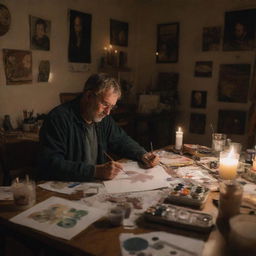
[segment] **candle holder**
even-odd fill
[[[226,180],[232,180],[236,178],[237,174],[237,169],[239,161],[239,154],[231,151],[222,151],[221,153],[220,151],[219,164],[219,175],[221,179]]]
[[[35,181],[32,180],[27,178],[26,179],[22,179],[17,178],[12,182],[11,189],[12,193],[13,191],[14,204],[16,208],[21,209],[26,209],[34,205],[36,201],[36,188]]]

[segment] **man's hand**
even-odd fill
[[[151,168],[159,164],[159,157],[153,153],[149,152],[147,153],[145,153],[142,157],[142,159],[141,159],[146,168]]]
[[[122,172],[122,166],[120,163],[113,161],[111,161],[104,164],[96,165],[95,169],[95,173],[94,177],[97,179],[108,180],[113,179],[121,170]]]

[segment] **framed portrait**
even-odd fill
[[[7,49],[3,49],[4,69],[5,67],[6,84],[9,85],[13,85],[28,84],[32,83],[32,55],[31,51],[19,50]]]
[[[251,65],[249,64],[224,64],[220,65],[218,88],[218,99],[219,101],[228,102],[234,102],[245,103],[247,102],[249,86]]]
[[[197,77],[211,77],[212,75],[212,70],[213,62],[211,61],[199,61],[195,63],[195,69],[194,76]]]
[[[189,129],[190,133],[200,134],[204,134],[205,132],[206,116],[205,114],[197,113],[191,113],[190,118],[190,124]]]
[[[202,51],[216,51],[220,50],[221,34],[221,27],[219,26],[215,26],[217,27],[205,27],[203,28],[202,43]]]
[[[49,51],[50,49],[50,42],[51,26],[51,22],[47,20],[37,17],[33,16],[29,16],[30,22],[30,49],[36,50],[40,50]]]
[[[253,50],[255,47],[256,20],[256,9],[249,9],[247,10],[236,11],[226,12],[225,15],[225,25],[224,29],[223,48],[224,51],[244,51]]]
[[[2,36],[8,32],[10,27],[11,21],[11,17],[10,13],[8,9],[5,5],[1,4],[0,5],[0,36]]]
[[[173,63],[178,62],[179,39],[179,23],[170,23],[166,24],[158,24],[157,27],[157,47],[156,62],[159,63]]]
[[[69,10],[69,33],[68,56],[68,61],[74,63],[90,63],[91,61],[91,24],[92,18],[91,14],[89,14],[73,10]]]
[[[206,108],[207,100],[207,91],[192,90],[194,91],[191,92],[191,108]]]
[[[110,43],[111,45],[124,46],[128,46],[128,36],[129,24],[126,22],[110,19]]]
[[[48,60],[41,60],[39,64],[38,71],[38,82],[48,82],[50,73],[50,61]]]
[[[240,135],[244,134],[245,130],[246,116],[246,111],[234,110],[219,110],[218,115],[218,132],[228,134],[240,134]]]

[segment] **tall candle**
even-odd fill
[[[235,153],[231,152],[233,151],[228,152],[224,152],[224,151],[220,153],[219,168],[219,174],[222,179],[227,180],[231,180],[235,178],[237,174],[237,169],[239,157],[239,154]]]
[[[181,129],[181,126],[180,128],[179,126],[178,131],[176,131],[176,136],[175,149],[177,150],[181,150],[183,142],[183,133]]]

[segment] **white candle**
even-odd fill
[[[183,142],[183,133],[180,127],[179,128],[177,132],[176,130],[176,136],[175,149],[177,150],[181,150]]]
[[[239,157],[239,154],[233,153],[233,151],[229,151],[231,152],[222,152],[220,153],[219,170],[219,174],[222,179],[227,180],[231,180],[235,178],[237,174],[237,169]]]

